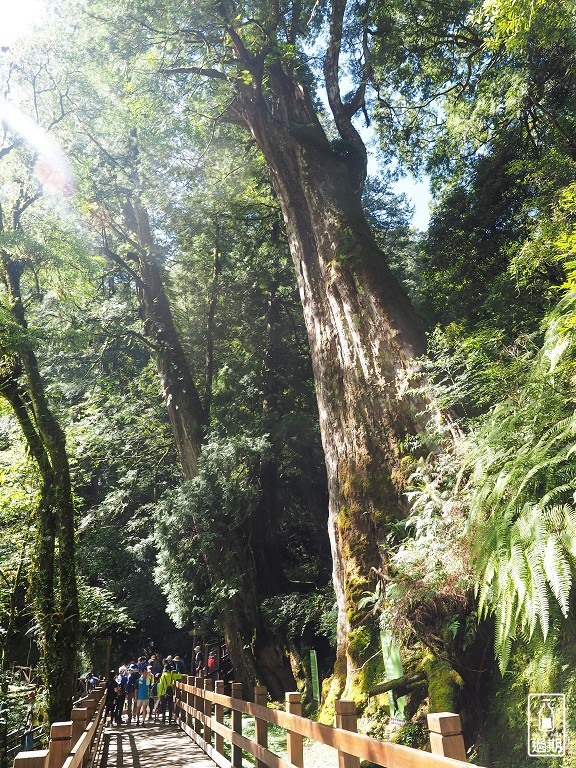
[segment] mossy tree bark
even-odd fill
[[[304,64],[283,60],[276,47],[276,34],[283,24],[270,7],[257,42],[246,37],[241,22],[228,16],[223,5],[217,5],[233,55],[221,70],[181,66],[171,71],[221,79],[232,85],[236,97],[227,114],[229,119],[248,128],[269,164],[272,183],[282,209],[302,302],[312,358],[329,489],[329,533],[332,547],[334,583],[339,607],[337,663],[332,696],[347,688],[347,694],[362,697],[365,687],[359,668],[378,647],[378,629],[357,604],[365,592],[374,590],[374,570],[382,567],[385,555],[380,548],[395,521],[405,515],[403,449],[405,438],[419,431],[421,406],[410,395],[411,360],[426,349],[422,324],[375,242],[362,208],[361,197],[367,162],[366,149],[351,119],[363,105],[369,65],[366,51],[366,70],[359,88],[345,103],[340,96],[338,73],[346,0],[332,0],[329,37],[324,72],[329,102],[340,139],[330,143],[316,113]],[[295,11],[288,42],[295,44],[298,24]]]
[[[37,527],[32,582],[35,612],[40,630],[40,642],[45,683],[48,694],[48,717],[51,722],[69,719],[75,685],[79,624],[78,601],[75,561],[75,516],[64,432],[50,407],[36,355],[27,334],[28,326],[22,297],[21,280],[27,262],[5,250],[0,250],[0,261],[8,294],[10,312],[18,331],[14,333],[10,349],[3,349],[4,361],[0,383],[0,395],[10,403],[21,427],[29,449],[40,470],[41,484],[37,514]],[[12,219],[14,231],[20,231],[22,214],[35,198],[16,201]]]
[[[357,606],[365,591],[373,589],[372,569],[383,567],[380,545],[391,525],[405,514],[402,441],[419,430],[416,403],[408,396],[411,359],[425,350],[423,328],[375,243],[364,216],[354,178],[357,164],[363,162],[351,148],[343,158],[332,149],[307,103],[279,71],[276,90],[284,93],[284,103],[291,100],[290,118],[279,122],[261,99],[247,105],[245,118],[271,166],[273,182],[283,211],[304,310],[313,365],[329,487],[329,530],[332,546],[335,585],[339,608],[338,645],[340,670],[345,668],[348,691],[355,687],[354,673],[366,660],[365,615]],[[300,130],[306,124],[305,136]]]

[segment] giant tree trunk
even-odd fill
[[[360,189],[364,158],[355,143],[342,141],[333,149],[320,125],[306,91],[278,68],[269,74],[276,101],[275,111],[254,88],[239,88],[239,103],[243,118],[269,164],[273,184],[282,208],[299,287],[312,357],[329,488],[329,529],[333,558],[333,573],[339,611],[338,630],[337,688],[347,687],[347,696],[364,687],[356,672],[376,648],[374,632],[357,604],[365,591],[374,589],[373,569],[381,568],[385,554],[381,549],[391,525],[405,514],[403,455],[403,440],[418,430],[418,406],[409,395],[411,359],[425,350],[423,327],[373,239],[361,206]]]

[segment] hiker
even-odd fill
[[[137,694],[137,682],[139,677],[139,673],[136,664],[132,661],[128,669],[125,686],[126,690],[127,712],[127,721],[129,724],[132,720],[133,712],[135,708],[135,702]]]
[[[201,676],[204,668],[204,663],[202,651],[201,646],[197,645],[194,649],[195,653],[194,664],[194,674],[199,677]]]
[[[29,691],[28,696],[29,706],[28,706],[24,728],[23,743],[23,751],[27,751],[34,750],[35,746],[34,741],[34,731],[40,724],[43,718],[43,712],[41,707],[36,700],[36,695],[35,691]]]
[[[162,666],[160,661],[155,653],[150,656],[149,662],[148,660],[148,665],[152,667],[152,672],[155,676],[158,675],[159,677],[162,671]]]
[[[173,720],[174,696],[174,688],[176,680],[181,679],[182,675],[174,670],[173,664],[167,663],[161,676],[158,685],[158,693],[160,705],[160,713],[162,717],[162,723],[165,724],[166,720],[166,708],[168,708],[168,716],[170,724]]]
[[[151,673],[153,676],[153,682],[150,688],[149,707],[149,720],[152,720],[152,716],[154,716],[154,721],[158,720],[157,719],[157,713],[159,701],[158,694],[157,695],[158,684],[161,676],[160,673],[153,674],[151,667]]]
[[[105,725],[109,717],[109,726],[113,724],[116,707],[116,703],[118,688],[118,684],[115,673],[115,670],[111,670],[106,684],[105,709],[104,719]]]
[[[116,697],[116,702],[114,712],[114,720],[117,726],[123,724],[122,715],[126,697],[126,692],[127,670],[126,666],[122,665],[119,669],[119,673],[116,679],[117,690]]]
[[[137,682],[137,692],[136,709],[135,713],[136,717],[136,724],[140,725],[140,714],[142,711],[142,724],[145,725],[146,715],[148,711],[151,685],[152,685],[152,676],[146,667],[144,668]]]
[[[182,674],[186,673],[185,672],[185,667],[184,662],[180,657],[179,655],[174,655],[173,662],[174,667],[176,672]]]

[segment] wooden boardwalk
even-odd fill
[[[216,764],[176,725],[161,725],[154,722],[145,726],[127,725],[106,728],[103,735],[99,760],[95,764],[95,768],[168,768],[217,768]]]

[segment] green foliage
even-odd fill
[[[427,356],[422,361],[421,369],[426,375],[437,405],[445,410],[455,409],[458,416],[474,417],[508,394],[516,392],[537,349],[536,342],[532,336],[523,336],[508,345],[505,329],[478,325],[472,330],[461,324],[452,323],[444,327],[437,326],[429,335],[429,346]]]
[[[332,646],[336,646],[337,614],[336,605],[332,585],[321,591],[316,591],[309,594],[293,593],[273,596],[262,601],[262,609],[271,627],[299,647],[310,642],[313,637],[324,636]]]
[[[81,616],[81,631],[84,639],[102,638],[117,633],[125,633],[134,628],[134,622],[128,614],[126,608],[118,605],[116,597],[108,590],[79,583],[79,605]]]
[[[210,437],[205,444],[199,461],[197,477],[163,496],[156,508],[156,529],[160,550],[159,562],[156,571],[156,579],[163,588],[168,599],[168,610],[177,623],[195,622],[204,625],[213,622],[218,614],[226,611],[240,592],[251,565],[245,558],[249,534],[249,524],[259,500],[259,489],[254,481],[256,467],[271,448],[266,438],[245,436],[231,438]],[[220,578],[208,584],[207,559],[212,570],[217,567]]]
[[[391,549],[389,560],[389,578],[384,581],[375,595],[367,596],[366,603],[372,602],[374,611],[380,614],[383,625],[391,628],[402,642],[410,642],[417,637],[433,648],[458,648],[465,651],[473,640],[477,625],[476,615],[469,604],[473,583],[469,562],[469,549],[465,539],[466,523],[466,507],[453,489],[459,478],[461,458],[457,450],[448,451],[428,461],[421,460],[412,472],[408,494],[412,512],[397,532],[401,542]]]
[[[494,51],[501,46],[512,52],[523,51],[530,45],[560,43],[565,42],[566,35],[573,35],[574,29],[571,17],[573,8],[568,0],[556,0],[549,2],[542,0],[533,0],[529,3],[518,0],[484,0],[476,14],[479,21],[484,22],[490,31],[489,44]]]
[[[536,632],[545,643],[552,630],[556,613],[567,618],[576,552],[576,514],[573,508],[576,478],[573,468],[573,456],[576,449],[576,425],[573,392],[574,353],[576,349],[572,328],[576,302],[576,294],[568,293],[548,320],[544,344],[518,396],[498,404],[470,442],[468,460],[472,470],[469,483],[471,524],[476,542],[474,552],[480,611],[496,615],[496,649],[502,669],[506,668],[512,642],[519,632],[530,640]]]

